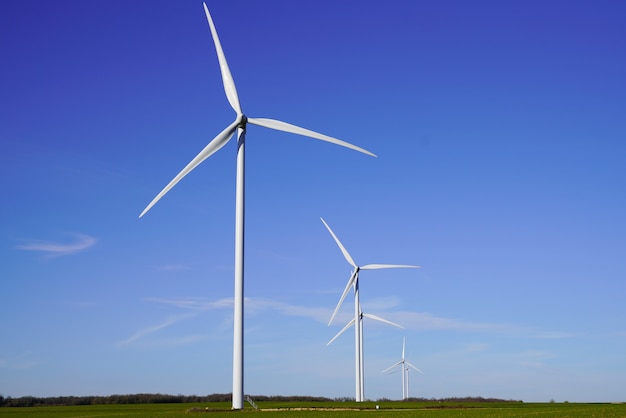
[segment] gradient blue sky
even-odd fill
[[[407,338],[407,358],[426,374],[410,378],[412,397],[483,396],[539,401],[626,401],[626,216],[626,6],[625,2],[369,1],[208,2],[247,115],[276,118],[345,139],[379,154],[377,159],[321,142],[252,126],[248,127],[245,350],[245,393],[354,397],[353,333],[345,334],[328,348],[325,343],[349,320],[352,308],[349,298],[331,328],[326,325],[351,270],[318,217],[324,217],[358,263],[402,263],[423,265],[423,269],[364,272],[361,276],[362,309],[404,325],[406,330],[365,323],[365,397],[401,397],[400,375],[380,373],[399,359],[403,337]],[[100,395],[145,392],[202,394],[231,391],[235,143],[231,142],[180,183],[140,221],[138,213],[234,117],[223,92],[215,51],[200,1],[2,2],[0,6],[0,176],[2,183],[0,246],[0,394],[7,396]]]

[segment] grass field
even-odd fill
[[[378,410],[374,402],[357,403],[335,402],[303,402],[271,403],[258,403],[259,410],[255,410],[248,406],[242,411],[230,411],[230,403],[174,404],[109,405],[63,406],[46,407],[0,408],[0,418],[11,417],[29,418],[58,417],[78,418],[103,417],[167,418],[172,417],[231,417],[243,414],[247,416],[259,415],[265,418],[280,417],[297,417],[333,418],[358,416],[403,418],[408,417],[448,418],[457,417],[474,417],[497,418],[523,417],[596,418],[626,418],[626,404],[602,404],[548,403],[537,404],[525,403],[433,403],[381,402]]]

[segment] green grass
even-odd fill
[[[261,410],[256,411],[247,405],[243,411],[230,411],[230,403],[114,405],[102,405],[9,408],[0,408],[0,418],[18,417],[23,418],[49,418],[133,417],[138,418],[201,417],[216,418],[242,415],[261,418],[313,417],[317,418],[364,417],[387,417],[394,418],[417,417],[440,418],[466,417],[473,418],[553,417],[566,418],[626,418],[626,404],[598,404],[552,403],[533,404],[523,403],[462,403],[448,402],[444,403],[430,402],[413,403],[409,402],[367,402],[363,403],[337,402],[261,402],[257,404]],[[377,403],[380,409],[374,409]],[[208,405],[210,411],[204,411]]]

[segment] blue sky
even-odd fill
[[[360,281],[362,309],[406,326],[404,330],[373,323],[365,323],[365,396],[371,399],[401,397],[400,375],[380,373],[400,358],[403,337],[407,338],[407,359],[425,373],[411,376],[411,397],[484,396],[537,401],[625,401],[626,353],[626,217],[626,55],[625,5],[621,2],[463,2],[369,1],[261,2],[208,2],[246,114],[274,118],[326,133],[373,151],[377,159],[326,143],[250,126],[247,137],[247,193],[245,353],[245,393],[354,397],[354,341],[352,332],[325,346],[352,314],[349,297],[334,324],[326,326],[351,270],[319,218],[323,216],[358,263],[420,264],[422,270],[363,271]],[[200,1],[70,2],[3,2],[0,8],[1,83],[0,150],[1,205],[0,394],[7,396],[100,395],[145,392],[199,394],[231,392],[235,142],[230,143],[183,180],[141,220],[139,212],[234,116],[223,92],[216,55]]]

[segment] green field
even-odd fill
[[[230,403],[174,404],[107,405],[64,406],[42,407],[0,407],[0,418],[11,417],[29,418],[34,417],[71,417],[75,418],[108,417],[162,418],[175,417],[231,417],[243,414],[247,416],[278,417],[314,417],[318,418],[354,416],[387,417],[399,418],[408,417],[448,418],[455,417],[477,417],[494,418],[527,417],[610,418],[626,417],[626,404],[601,404],[547,403],[538,404],[528,403],[450,403],[373,402],[357,403],[341,402],[264,402],[258,404],[259,410],[255,410],[248,406],[242,411],[230,411]]]

